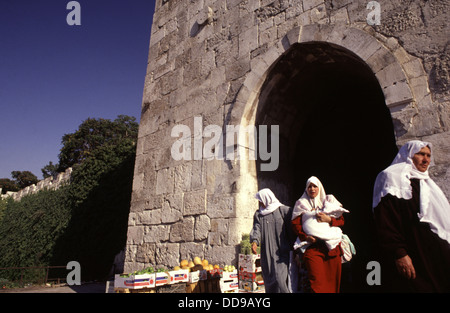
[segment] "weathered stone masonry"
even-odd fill
[[[43,190],[52,190],[59,189],[60,187],[70,183],[71,178],[72,168],[70,167],[63,172],[59,173],[55,176],[50,176],[44,179],[39,181],[37,184],[33,184],[27,187],[16,192],[9,191],[4,195],[1,194],[1,187],[0,190],[0,195],[2,199],[10,197],[16,201],[20,201],[24,196],[36,193]]]
[[[157,0],[151,33],[147,74],[145,82],[125,258],[125,271],[132,271],[148,265],[175,266],[181,258],[204,257],[215,263],[231,263],[236,261],[237,246],[242,234],[250,231],[253,213],[258,208],[253,196],[258,189],[258,172],[254,161],[234,160],[205,160],[175,161],[171,156],[171,146],[176,139],[171,136],[171,129],[178,124],[188,125],[193,130],[194,117],[201,116],[204,125],[254,125],[264,101],[263,87],[269,75],[283,56],[306,43],[325,43],[329,49],[353,56],[369,67],[379,84],[391,115],[397,145],[416,137],[434,143],[435,165],[432,176],[448,196],[450,195],[450,135],[448,15],[450,10],[444,1],[379,1],[381,9],[381,25],[371,26],[367,24],[367,1],[333,0],[196,0]],[[240,137],[238,145],[248,147],[246,140]],[[287,113],[282,123],[292,125]]]

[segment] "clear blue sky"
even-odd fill
[[[83,121],[90,117],[113,119],[121,114],[133,116],[139,121],[148,54],[148,50],[155,0],[80,0],[81,25],[69,26],[65,19],[72,10],[65,9],[70,0],[0,0],[0,178],[10,178],[13,170],[29,170],[42,179],[41,169],[51,161],[57,164],[62,135],[74,132]]]

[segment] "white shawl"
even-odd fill
[[[418,214],[419,220],[430,225],[431,230],[444,240],[450,243],[450,206],[446,197],[442,191],[437,185],[429,176],[428,170],[425,172],[418,171],[413,163],[412,158],[424,147],[428,146],[432,152],[432,147],[431,143],[414,140],[409,142],[402,146],[397,155],[390,166],[380,173],[378,175],[375,182],[372,208],[375,208],[381,200],[381,198],[389,194],[399,198],[408,200],[412,198],[412,189],[410,181],[411,178],[416,178],[420,180],[420,211]],[[434,164],[432,158],[430,166]]]
[[[317,213],[322,212],[332,217],[339,218],[344,213],[348,213],[349,211],[343,208],[341,203],[332,195],[326,195],[325,191],[318,177],[312,176],[307,181],[305,190],[301,198],[296,203],[294,207],[292,219],[302,215],[302,225],[303,231],[307,234],[324,240],[329,250],[334,249],[342,240],[342,230],[338,227],[330,226],[329,223],[317,222]],[[314,198],[310,198],[306,191],[311,182],[319,188],[319,194]],[[304,252],[310,244],[305,241],[301,242],[298,237],[293,249],[299,248]]]
[[[274,211],[281,206],[283,206],[283,204],[279,201],[271,190],[267,188],[263,188],[265,189],[260,190],[255,196],[256,199],[264,204],[265,207],[261,206],[260,205],[259,212],[260,214],[265,215],[272,213]]]

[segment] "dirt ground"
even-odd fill
[[[92,283],[85,283],[78,286],[70,286],[66,285],[49,287],[43,286],[34,286],[23,288],[18,288],[6,289],[0,290],[0,293],[106,293],[106,282],[94,282]]]

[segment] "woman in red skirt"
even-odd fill
[[[343,253],[340,244],[342,237],[342,232],[340,228],[344,223],[344,218],[342,213],[347,212],[333,195],[326,195],[323,187],[319,179],[314,176],[308,179],[305,191],[301,198],[296,203],[294,209],[292,222],[295,233],[299,236],[296,245],[303,253],[303,261],[306,267],[308,278],[310,285],[311,291],[317,293],[339,293],[341,276],[341,257]]]

